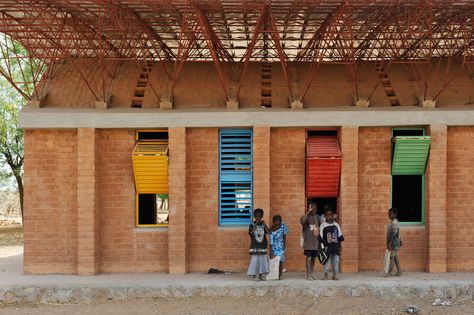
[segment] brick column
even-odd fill
[[[342,154],[342,164],[340,190],[338,203],[339,207],[340,223],[345,239],[341,256],[341,269],[345,272],[357,272],[359,268],[359,252],[358,245],[359,241],[358,220],[358,142],[359,132],[358,127],[350,126],[342,126],[340,132],[340,139]]]
[[[77,154],[77,238],[77,273],[80,275],[93,275],[98,273],[99,269],[99,217],[96,166],[96,158],[97,154],[96,145],[96,134],[94,128],[78,128],[77,135],[77,141],[78,145]]]
[[[174,274],[183,274],[187,272],[186,261],[186,169],[186,129],[183,127],[169,128],[169,166],[168,170],[169,176],[169,210],[170,208],[168,231],[168,237],[169,273]]]
[[[262,208],[264,211],[264,219],[269,227],[271,223],[270,194],[270,136],[271,128],[267,126],[259,126],[253,128],[253,178],[254,200],[254,208]]]
[[[425,221],[427,229],[428,252],[427,259],[427,266],[426,268],[428,272],[447,272],[447,231],[446,202],[447,180],[447,125],[431,125],[429,129],[431,140],[430,154],[426,173],[425,184],[426,184],[425,191],[426,195],[425,200]]]

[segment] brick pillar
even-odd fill
[[[94,128],[78,128],[77,137],[78,148],[77,163],[77,233],[78,237],[77,242],[77,273],[80,275],[93,275],[98,273],[99,269],[99,217],[96,166],[96,158],[97,154],[96,145],[96,133]]]
[[[253,166],[254,204],[254,208],[262,208],[264,211],[264,219],[269,227],[271,223],[270,202],[270,136],[271,128],[267,126],[259,126],[253,128]]]
[[[431,138],[431,146],[425,181],[426,186],[425,191],[426,195],[425,200],[425,220],[427,229],[428,251],[426,268],[428,272],[447,272],[447,231],[446,202],[447,180],[447,125],[431,125],[429,129]]]
[[[186,171],[186,129],[183,127],[169,128],[169,166],[168,170],[169,174],[169,210],[170,208],[168,231],[168,237],[169,273],[174,274],[183,274],[187,272],[186,263]]]
[[[342,164],[340,190],[339,198],[338,202],[341,228],[345,237],[341,259],[341,269],[345,272],[358,272],[359,255],[358,244],[359,240],[358,221],[358,147],[359,131],[358,127],[350,126],[342,126],[340,132],[340,139],[342,154]]]

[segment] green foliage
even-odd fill
[[[23,56],[27,55],[26,50],[16,42],[9,41],[4,37],[0,37],[1,47],[0,54],[4,57],[0,63],[0,168],[0,187],[11,189],[12,179],[15,179],[18,185],[18,180],[22,178],[23,174],[23,130],[19,128],[18,121],[19,110],[26,104],[25,93],[31,93],[32,71],[27,62],[24,58],[16,58],[19,56]],[[20,82],[24,82],[21,84],[12,84],[11,81]],[[24,93],[20,93],[19,89],[24,90]]]
[[[18,103],[11,103],[9,99],[5,100],[4,97],[0,97],[0,166],[8,165],[12,176],[22,176],[23,156],[23,148],[24,144],[23,137],[23,130],[18,127],[18,115],[22,102]]]

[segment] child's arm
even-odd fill
[[[274,237],[273,233],[270,233],[270,238],[269,236],[270,242],[270,258],[273,258],[274,257],[273,246],[274,241]]]
[[[248,234],[252,234],[254,226],[252,222],[249,226],[249,230]]]
[[[340,242],[344,241],[344,237],[342,231],[342,230],[338,223],[335,223],[336,227],[337,225],[338,231],[338,242]]]

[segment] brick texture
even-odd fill
[[[391,203],[390,185],[391,177],[391,128],[360,128],[359,133],[359,250],[359,270],[381,270],[383,266],[383,258],[386,246],[386,236],[387,212]],[[425,269],[426,253],[426,232],[424,226],[415,227],[402,227],[401,234],[404,244],[400,252],[401,265],[403,270],[416,270],[420,271]]]
[[[77,200],[76,196],[77,174],[77,150],[76,131],[34,130],[25,130],[25,152],[24,179],[25,183],[24,236],[24,272],[30,274],[46,274],[50,273],[73,274],[77,272],[77,231],[76,227],[77,217]]]
[[[473,206],[474,202],[474,166],[473,162],[474,156],[474,127],[451,127],[448,129],[447,154],[447,257],[447,267],[448,271],[474,271],[474,228],[474,210]]]
[[[219,227],[218,222],[218,128],[175,128],[170,130],[170,228],[135,228],[135,191],[131,155],[135,142],[133,130],[118,129],[104,130],[83,129],[77,130],[25,130],[25,202],[24,273],[45,274],[51,273],[88,274],[99,272],[201,272],[213,268],[232,271],[245,271],[249,263],[247,227]],[[400,253],[403,270],[456,271],[474,271],[473,233],[474,167],[472,163],[474,148],[474,127],[459,127],[431,126],[432,145],[426,180],[426,226],[403,226],[401,232],[404,243]],[[340,133],[343,161],[339,203],[340,221],[346,237],[342,254],[342,267],[345,272],[360,270],[381,270],[385,244],[385,227],[387,223],[387,210],[390,206],[390,169],[391,159],[390,128],[368,128],[342,127]],[[254,204],[265,209],[267,219],[279,213],[289,227],[286,267],[290,270],[304,271],[304,257],[299,246],[300,225],[299,220],[305,209],[305,130],[301,128],[280,128],[254,127]]]
[[[340,129],[340,140],[342,155],[342,161],[341,178],[339,202],[339,220],[344,234],[345,240],[343,244],[343,250],[341,254],[341,270],[344,272],[358,272],[359,252],[358,244],[359,238],[358,213],[358,141],[359,143],[358,127],[353,127],[347,126]]]
[[[281,214],[284,222],[288,225],[289,233],[287,237],[286,266],[289,270],[295,270],[302,271],[305,267],[303,252],[299,245],[299,240],[301,232],[301,226],[298,219],[304,214],[306,205],[305,198],[305,130],[301,128],[273,128],[271,135],[271,215]]]
[[[99,200],[100,214],[100,272],[161,272],[168,271],[168,233],[166,229],[135,229],[135,193],[132,160],[131,156],[135,143],[133,130],[114,130],[97,130],[97,147],[100,152],[98,160],[100,166],[98,174],[100,196]]]
[[[218,222],[218,129],[212,128],[195,128],[187,130],[187,195],[188,209],[185,220],[190,223],[186,226],[188,236],[187,243],[187,264],[189,272],[199,272],[206,271],[210,268],[217,268],[222,270],[239,271],[246,270],[249,260],[248,250],[249,246],[248,227],[219,227]]]
[[[427,228],[427,238],[428,242],[427,247],[427,263],[426,270],[430,272],[446,272],[447,268],[447,252],[446,235],[447,231],[446,218],[446,190],[447,178],[446,174],[447,164],[447,125],[432,125],[429,129],[429,133],[431,137],[430,155],[426,175],[425,219]]]
[[[187,246],[186,227],[187,224],[186,219],[187,198],[186,189],[186,173],[187,169],[186,152],[186,128],[169,128],[169,153],[170,157],[169,162],[169,207],[170,211],[169,220],[168,250],[169,264],[169,272],[173,274],[182,274],[186,273],[186,250]]]
[[[78,261],[77,266],[79,275],[93,275],[98,273],[99,267],[99,219],[98,198],[99,194],[97,182],[96,166],[96,133],[94,128],[79,128],[77,132],[77,241],[78,251],[77,255]]]
[[[254,127],[253,132],[253,167],[254,165],[253,174],[254,198],[254,208],[262,208],[264,211],[264,220],[269,224],[271,224],[270,209],[270,135],[271,131],[270,127]]]

